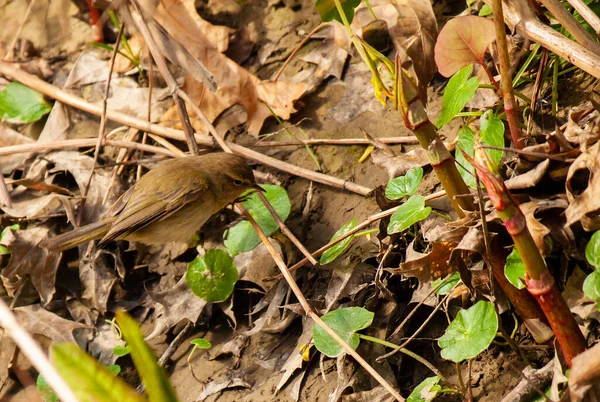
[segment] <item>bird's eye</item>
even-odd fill
[[[242,181],[240,180],[235,179],[234,181],[233,179],[233,183],[235,186],[239,186],[242,185]]]

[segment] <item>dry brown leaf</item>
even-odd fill
[[[372,152],[371,156],[374,164],[386,171],[391,179],[405,174],[409,170],[413,168],[427,166],[429,163],[427,151],[421,148],[416,148],[406,153],[402,153],[398,155],[392,156],[383,150],[376,149]]]
[[[56,342],[76,342],[72,332],[76,329],[82,328],[90,328],[86,325],[65,319],[51,312],[46,310],[39,305],[32,305],[13,309],[13,311],[17,319],[29,333],[34,334],[42,335]]]
[[[525,173],[514,177],[510,179],[505,181],[506,187],[510,190],[525,189],[533,187],[539,183],[546,173],[550,164],[550,159],[546,159],[541,162],[534,168],[529,170]]]
[[[118,278],[112,265],[119,265],[109,263],[106,256],[112,256],[111,261],[117,258],[114,254],[101,250],[95,250],[95,246],[89,242],[87,251],[80,260],[79,271],[79,275],[82,287],[82,293],[81,298],[88,301],[90,306],[98,310],[100,314],[104,315],[107,309],[107,303],[113,286]]]
[[[205,301],[194,294],[187,284],[185,276],[183,276],[176,285],[168,290],[160,292],[156,292],[148,291],[148,295],[156,303],[155,318],[155,326],[152,332],[146,339],[151,339],[163,334],[183,320],[187,320],[195,324],[207,303]]]
[[[39,295],[44,306],[51,301],[55,291],[56,272],[60,261],[61,253],[56,252],[41,248],[37,245],[47,236],[49,231],[47,227],[40,226],[29,229],[14,231],[10,230],[4,235],[0,243],[8,248],[11,252],[9,264],[1,272],[1,278],[4,286],[9,295],[13,296],[28,276]]]
[[[33,143],[34,141],[1,123],[0,124],[0,147]],[[22,154],[17,154],[13,155],[0,156],[0,170],[2,174],[10,174],[15,168],[23,166],[24,158]]]
[[[546,251],[545,236],[549,234],[550,230],[543,224],[535,218],[535,214],[539,207],[538,203],[534,202],[528,202],[520,205],[521,210],[526,217],[526,221],[527,227],[533,238],[536,245],[538,249],[542,255],[546,255]]]
[[[582,150],[582,153],[571,165],[568,172],[566,186],[566,192],[569,204],[565,212],[567,219],[566,226],[570,226],[576,222],[580,222],[585,230],[592,231],[600,229],[600,216],[596,213],[600,208],[600,174],[600,143],[596,143],[586,151]],[[588,182],[582,190],[582,183],[577,183],[576,174],[589,174],[589,178]]]
[[[303,360],[301,350],[309,345],[312,338],[312,333],[314,325],[314,321],[313,321],[304,317],[302,321],[303,329],[302,333],[298,339],[295,346],[280,371],[284,371],[282,377],[276,387],[275,393],[279,392],[287,383],[295,372],[298,369],[302,367]]]
[[[579,402],[583,401],[592,402],[596,402],[600,401],[600,344],[596,344],[595,346],[585,351],[574,358],[568,380],[568,384],[571,402]]]
[[[262,81],[222,54],[211,44],[210,40],[199,27],[184,4],[177,0],[162,0],[154,15],[158,23],[164,27],[177,42],[186,44],[187,50],[202,63],[213,74],[219,89],[214,93],[206,90],[202,84],[188,76],[185,85],[185,90],[198,104],[211,122],[224,111],[235,104],[241,104],[246,109],[248,129],[252,135],[258,135],[265,119],[271,115],[265,103],[269,105],[275,113],[283,119],[289,119],[290,115],[295,111],[294,102],[306,92],[308,85],[303,83],[293,83],[281,81],[274,82]]]
[[[391,36],[397,50],[406,53],[413,63],[414,72],[418,78],[420,87],[424,87],[430,82],[437,70],[434,59],[434,48],[438,32],[437,21],[430,1],[414,0],[371,0],[370,4],[377,18],[386,21]],[[374,19],[364,2],[356,11],[356,15],[352,24],[355,33],[362,35],[362,28]]]
[[[251,388],[253,387],[242,378],[236,377],[231,379],[219,380],[214,380],[208,383],[205,388],[197,398],[195,402],[202,402],[210,396],[221,392],[226,389],[233,388]]]
[[[407,249],[406,257],[406,261],[400,264],[399,268],[385,268],[385,271],[389,272],[395,275],[401,274],[405,277],[414,277],[418,279],[420,283],[425,283],[446,276],[454,271],[454,268],[448,265],[451,253],[458,244],[454,242],[440,242],[431,244],[431,250],[425,253],[421,253],[414,250],[414,240]]]

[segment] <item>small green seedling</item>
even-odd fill
[[[464,360],[472,358],[488,348],[495,337],[498,330],[498,317],[492,303],[487,301],[480,301],[468,309],[460,311],[452,322],[447,328],[444,335],[437,341],[442,350],[441,354],[444,359],[450,360],[458,363]]]
[[[423,175],[423,170],[420,166],[409,170],[405,175],[392,179],[386,186],[385,194],[388,199],[395,200],[414,194],[417,190],[421,183]]]
[[[10,82],[0,94],[0,120],[15,124],[21,124],[34,122],[40,119],[51,110],[51,105],[45,101],[43,95],[18,82]]]
[[[450,122],[466,105],[473,97],[479,85],[477,77],[470,77],[474,68],[472,64],[468,64],[453,75],[448,82],[442,98],[442,111],[436,122],[438,129]]]
[[[349,237],[336,244],[330,248],[325,251],[321,256],[320,260],[320,264],[323,265],[327,264],[333,261],[345,251],[351,242],[354,236],[349,236]],[[353,220],[345,224],[335,233],[331,239],[331,242],[342,236],[348,232],[356,227],[356,217],[354,217]]]
[[[406,400],[406,402],[429,402],[439,395],[442,390],[442,388],[439,384],[440,379],[437,375],[432,377],[429,377],[422,381],[411,393]]]
[[[527,286],[525,286],[526,269],[517,249],[513,247],[513,249],[507,258],[505,264],[504,273],[509,282],[518,289],[523,289]]]
[[[402,232],[409,228],[414,224],[428,217],[432,210],[432,207],[425,207],[425,200],[423,196],[419,195],[411,195],[409,199],[396,210],[390,218],[387,230],[389,235],[390,234]]]
[[[597,303],[596,306],[600,312],[600,237],[600,231],[596,231],[592,236],[588,244],[587,244],[585,252],[588,263],[596,269],[584,280],[583,289],[584,295]]]
[[[369,327],[372,323],[375,314],[361,307],[349,307],[334,310],[326,314],[322,317],[323,321],[349,345],[354,349],[358,347],[360,339],[356,332]],[[315,347],[322,353],[329,357],[333,358],[339,356],[343,351],[342,347],[318,325],[315,325],[313,329],[313,336]]]
[[[189,354],[187,359],[188,365],[190,365],[190,361],[196,349],[208,349],[212,347],[212,346],[211,342],[204,338],[197,338],[190,341],[190,342],[193,346],[193,347]]]
[[[189,263],[186,276],[186,281],[194,293],[199,297],[206,301],[211,303],[224,301],[230,296],[239,277],[239,275],[231,256],[222,250],[216,249],[210,249],[202,256],[196,257],[193,261]]]
[[[231,228],[224,234],[224,244],[230,255],[234,256],[240,253],[250,251],[261,243],[260,239],[249,221],[244,220]],[[270,236],[280,228],[260,199],[257,194],[250,194],[242,203],[264,232],[266,236]],[[289,215],[291,210],[291,204],[286,191],[283,187],[275,185],[266,184],[261,186],[264,190],[265,196],[271,204],[281,219],[285,221]]]

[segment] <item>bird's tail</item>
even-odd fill
[[[75,247],[82,243],[94,240],[101,239],[109,230],[114,220],[112,217],[100,220],[54,237],[44,239],[40,244],[41,247],[51,250],[62,251]]]

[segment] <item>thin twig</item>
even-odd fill
[[[120,40],[124,29],[125,24],[122,23],[119,29],[116,42],[112,54],[111,53],[110,65],[104,93],[102,105],[102,112],[99,129],[97,140],[94,152],[93,163],[93,167],[90,173],[87,181],[81,193],[82,200],[80,208],[80,212],[77,218],[77,224],[80,225],[84,213],[87,194],[89,190],[98,160],[105,133],[107,104],[113,71]]]
[[[148,84],[149,84],[148,89],[147,117],[148,122],[151,122],[152,92],[154,84],[153,69],[153,62],[152,55],[148,54],[149,61]],[[138,164],[136,174],[136,180],[139,181],[141,177],[142,173],[142,166]],[[148,133],[143,131],[142,139],[141,143],[144,144],[147,142]],[[143,159],[143,152],[142,151],[138,157]]]
[[[56,150],[93,147],[97,143],[97,139],[75,139],[59,141],[48,143],[34,143],[14,145],[12,146],[0,147],[0,156],[12,155],[22,153],[41,153],[49,151]],[[176,156],[173,152],[164,148],[122,140],[104,140],[104,146],[112,146],[131,149],[142,150],[146,152],[164,156]]]
[[[584,1],[580,0],[567,0],[568,2],[581,16],[594,30],[596,34],[600,34],[600,20],[598,16],[594,13]]]
[[[28,20],[32,9],[37,0],[31,0],[21,23],[10,45],[4,58],[5,61],[9,61],[12,60],[12,56],[17,42],[24,26]]]
[[[28,359],[63,402],[78,402],[78,400],[72,391],[51,363],[46,355],[40,347],[33,339],[29,333],[17,322],[16,318],[2,299],[0,297],[0,325],[7,331],[9,335]]]
[[[365,196],[371,193],[372,189],[352,182],[300,167],[281,161],[240,145],[232,143],[227,143],[234,153],[273,168],[326,185],[350,191]],[[100,107],[62,90],[55,86],[44,81],[33,75],[21,70],[11,63],[0,62],[0,73],[10,79],[15,80],[41,93],[62,103],[95,115],[100,116],[102,112]],[[106,115],[108,119],[117,123],[175,140],[186,141],[186,135],[180,130],[160,126],[132,116],[112,110],[108,110]],[[195,138],[198,143],[208,147],[217,147],[216,140],[212,137],[200,134],[195,134]]]
[[[361,138],[347,138],[343,139],[309,139],[303,140],[299,139],[295,141],[259,141],[253,146],[258,147],[288,146],[321,145],[370,145],[374,142],[372,140]],[[404,136],[400,137],[390,137],[376,138],[377,141],[386,144],[418,144],[418,139],[414,136]]]
[[[296,246],[310,263],[314,266],[318,265],[318,262],[311,254],[302,243],[297,238],[285,224],[281,219],[277,213],[263,193],[262,191],[257,191],[257,193],[262,202],[273,217],[274,218],[283,234]]]
[[[274,248],[260,227],[248,212],[241,204],[237,204],[237,206],[245,217],[252,225],[274,260],[298,301],[308,316],[331,337],[340,346],[360,364],[368,373],[396,399],[403,402],[404,398],[370,365],[316,314],[304,296],[288,269],[279,253]]]
[[[277,81],[279,77],[282,73],[285,68],[301,48],[310,40],[313,35],[321,29],[330,24],[322,22],[309,33],[296,47],[289,56],[277,72],[273,78],[273,81]]]
[[[401,206],[396,206],[373,215],[369,217],[364,221],[360,223],[352,229],[345,233],[341,236],[331,241],[311,254],[314,257],[318,257],[328,249],[351,236],[352,236],[373,223],[392,215]],[[309,262],[306,257],[288,269],[292,272],[304,266]],[[447,193],[443,190],[424,197],[426,201],[442,197]],[[281,274],[276,276],[268,277],[263,280],[271,280],[282,279]]]
[[[143,14],[139,6],[136,1],[130,1],[130,11],[136,26],[142,35],[157,66],[161,74],[165,80],[170,91],[181,123],[185,133],[189,150],[192,155],[199,155],[198,145],[194,135],[194,130],[192,126],[183,101],[178,95],[179,86],[169,69],[165,58],[157,46],[155,39],[150,30]]]

